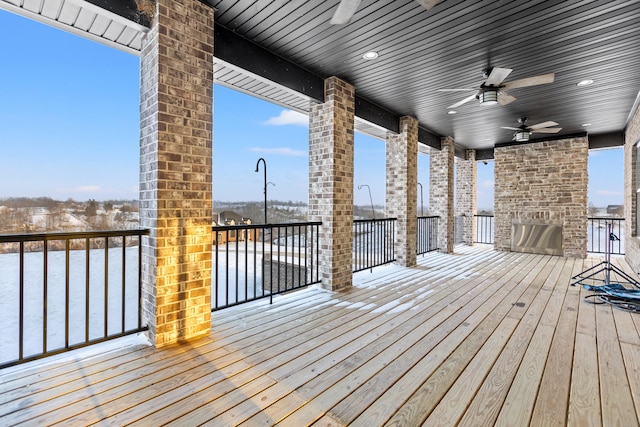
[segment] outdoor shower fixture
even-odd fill
[[[263,162],[264,166],[264,224],[267,224],[267,167],[266,162],[263,158],[259,158],[257,162],[255,172],[259,172],[259,165],[261,161]]]
[[[358,186],[358,190],[359,190],[363,187],[367,187],[369,194],[370,201],[372,212],[373,218],[375,221],[375,213],[373,205],[371,193],[369,185],[365,184],[363,184]]]

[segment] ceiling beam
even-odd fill
[[[419,125],[418,130],[418,141],[434,149],[441,150],[441,143],[442,137]]]
[[[494,158],[494,148],[487,148],[483,149],[477,149],[476,152],[476,161],[480,161],[493,160]]]
[[[355,95],[355,115],[360,118],[369,122],[375,124],[395,133],[399,133],[399,117],[389,111],[378,106],[362,97]]]
[[[214,57],[218,58],[239,68],[293,90],[319,102],[324,102],[324,80],[320,77],[275,54],[236,34],[232,31],[220,25],[214,25]]]
[[[595,134],[589,134],[589,149],[599,149],[608,148],[619,147],[624,145],[625,138],[623,132],[609,132],[611,133]]]
[[[84,0],[103,9],[148,28],[150,28],[155,6],[155,2],[139,2],[142,4],[148,4],[151,9],[144,9],[139,6],[137,0]]]

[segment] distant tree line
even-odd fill
[[[100,202],[93,199],[85,201],[78,201],[71,199],[61,201],[46,197],[30,198],[18,197],[20,198],[6,198],[0,199],[0,234],[14,234],[48,232],[114,230],[138,228],[139,220],[139,204],[137,200],[108,200]]]

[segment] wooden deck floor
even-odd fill
[[[352,290],[336,294],[309,289],[275,298],[272,307],[265,301],[229,309],[213,314],[213,331],[208,337],[186,345],[158,350],[147,346],[135,346],[80,360],[21,367],[0,372],[0,424],[127,425],[265,425],[300,426],[312,424],[329,426],[428,425],[508,426],[595,425],[638,426],[640,406],[640,316],[581,300],[586,293],[580,286],[570,287],[571,277],[602,259],[580,260],[548,256],[496,252],[478,247],[457,249],[455,256],[435,253],[420,257],[418,268],[386,267],[356,274]],[[626,272],[630,271],[621,258],[614,259]]]

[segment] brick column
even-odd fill
[[[329,290],[340,290],[351,286],[352,282],[353,200],[353,186],[354,154],[353,148],[354,128],[354,90],[353,86],[335,77],[330,77],[325,82],[325,102],[311,105],[310,111],[309,166],[309,220],[322,222],[319,239],[320,251],[319,267],[322,287]]]
[[[386,217],[397,217],[397,222],[394,245],[397,263],[404,266],[416,266],[417,220],[417,208],[416,204],[417,192],[417,166],[418,144],[418,120],[412,117],[401,117],[400,122],[400,134],[387,133],[386,144],[386,194],[385,213]]]
[[[441,251],[447,253],[453,253],[454,237],[454,142],[452,137],[444,137],[441,142],[441,150],[432,149],[430,156],[430,170],[429,209],[431,214],[439,216],[438,229],[438,246]]]
[[[196,0],[157,0],[153,26],[143,41],[141,60],[141,115],[140,218],[141,227],[150,229],[150,236],[143,241],[142,277],[143,283],[143,318],[148,326],[151,340],[158,346],[174,343],[206,334],[210,329],[211,302],[212,198],[213,13],[213,9]]]
[[[465,159],[456,159],[456,189],[455,193],[456,201],[455,211],[456,217],[462,218],[463,229],[462,232],[462,240],[464,244],[473,245],[476,234],[476,220],[474,216],[477,210],[477,164],[475,158],[475,150],[465,150]]]

